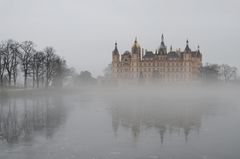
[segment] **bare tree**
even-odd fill
[[[31,41],[25,41],[20,45],[21,47],[21,52],[22,50],[21,56],[21,60],[22,68],[24,75],[24,88],[28,87],[27,86],[27,80],[29,73],[30,75],[31,68],[31,64],[33,56],[34,52],[35,54],[34,43]]]
[[[53,85],[58,87],[62,87],[64,78],[69,75],[70,75],[70,71],[71,73],[70,69],[68,69],[66,65],[66,61],[63,59],[59,57],[57,57],[54,62],[54,68],[53,81]]]
[[[8,81],[8,85],[11,86],[12,78],[13,76],[14,82],[14,86],[16,86],[17,67],[18,65],[18,54],[19,56],[18,48],[19,46],[17,42],[12,40],[9,40],[2,43],[1,48],[2,55],[4,68],[7,73]]]
[[[222,77],[224,81],[227,82],[230,80],[232,80],[236,79],[237,75],[237,69],[236,67],[232,67],[226,64],[223,64],[219,66],[219,73],[221,77],[221,79]]]
[[[45,87],[49,87],[49,85],[52,80],[54,76],[55,71],[54,68],[55,65],[54,62],[57,58],[56,54],[55,56],[55,51],[53,47],[46,47],[44,50],[44,51],[46,55],[45,62],[46,72],[46,76]]]
[[[37,88],[39,88],[40,79],[42,79],[42,83],[44,80],[45,67],[44,63],[45,61],[45,56],[44,52],[39,51],[35,54],[34,58],[35,66],[35,74],[36,78]]]
[[[0,44],[0,86],[3,86],[3,81],[5,70],[5,61],[4,63],[5,59],[5,46],[2,42],[2,44]]]
[[[21,70],[24,76],[24,87],[26,88],[28,85],[28,80],[30,76],[32,79],[32,87],[35,88],[36,86],[38,89],[41,83],[43,87],[47,87],[51,85],[57,86],[61,86],[63,84],[63,80],[71,71],[67,68],[66,61],[62,58],[55,54],[55,51],[53,47],[47,47],[42,51],[36,51],[34,43],[31,41],[25,41],[20,44],[13,40],[8,40],[0,43],[0,86],[4,86],[5,83],[9,86],[15,85],[16,87],[18,71],[19,66],[21,66]]]
[[[216,64],[207,64],[207,65],[200,68],[200,78],[204,81],[210,82],[210,81],[214,82],[218,80],[219,72],[219,66]]]

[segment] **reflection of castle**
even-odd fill
[[[205,110],[201,107],[189,106],[177,105],[175,108],[175,105],[168,106],[163,106],[160,104],[151,105],[147,104],[148,106],[141,104],[136,105],[138,106],[131,105],[124,103],[120,103],[123,105],[113,107],[112,112],[112,123],[113,131],[117,134],[119,127],[123,127],[131,129],[133,137],[137,138],[142,131],[152,128],[157,129],[160,135],[162,144],[164,139],[164,135],[167,133],[174,134],[172,133],[180,134],[184,135],[187,142],[188,138],[191,131],[196,130],[194,131],[199,131],[201,124],[201,119],[203,114]]]
[[[161,44],[158,50],[154,53],[150,51],[144,51],[140,46],[136,38],[132,48],[132,52],[127,51],[120,56],[117,46],[117,43],[115,43],[115,48],[112,53],[112,71],[114,79],[148,79],[152,78],[155,79],[159,79],[163,81],[178,81],[193,80],[197,79],[198,73],[199,73],[199,69],[202,65],[202,54],[200,53],[199,46],[197,51],[191,51],[189,46],[189,42],[187,41],[184,51],[180,51],[179,49],[173,52],[172,45],[169,52],[167,52],[167,47],[165,46],[164,39],[163,34]]]

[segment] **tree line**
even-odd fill
[[[0,43],[0,87],[16,87],[22,83],[24,88],[30,87],[35,88],[45,87],[46,88],[52,86],[62,86],[64,77],[66,77],[68,70],[66,62],[63,58],[58,55],[53,47],[46,47],[41,51],[36,50],[36,45],[31,41],[18,42],[14,40],[10,39]],[[23,82],[19,81],[23,80]]]
[[[211,64],[207,63],[206,65],[201,67],[200,70],[200,79],[203,81],[225,81],[223,82],[237,81],[238,77],[237,71],[238,71],[236,67],[225,64],[217,65],[219,64]]]

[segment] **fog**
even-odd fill
[[[91,158],[165,158],[191,159],[214,158],[222,159],[229,158],[237,159],[240,155],[238,148],[240,143],[239,136],[240,129],[239,124],[240,120],[239,93],[239,86],[230,84],[197,84],[180,84],[159,85],[155,84],[153,85],[138,85],[132,86],[128,85],[83,87],[79,88],[62,88],[30,90],[2,90],[0,97],[0,158],[8,159],[45,158]]]
[[[240,68],[238,46],[240,39],[240,0],[180,0],[123,0],[119,1],[103,0],[0,0],[0,159],[240,159],[240,131],[240,84],[238,68]],[[145,71],[145,65],[131,64],[134,68],[129,72],[140,71],[134,66],[144,66],[144,72],[149,74],[144,77],[141,70],[138,78],[134,79],[124,77],[136,77],[124,73],[125,66],[114,70],[121,63],[112,63],[113,59],[118,59],[118,50],[120,55],[131,48],[135,44],[140,56],[147,50],[154,52],[159,48],[164,39],[164,52],[179,50],[176,55],[180,57],[185,54],[179,51],[185,49],[186,55],[190,53],[199,59],[198,64],[186,61],[172,65],[166,64],[154,64]],[[118,74],[118,79],[114,79],[114,72]],[[163,76],[156,72],[162,70]],[[117,52],[117,58],[111,58]],[[168,61],[176,60],[175,56]],[[132,55],[126,52],[128,57]],[[152,68],[158,66],[157,70]]]

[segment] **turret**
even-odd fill
[[[167,54],[167,48],[164,42],[164,37],[162,33],[160,48],[159,46],[158,54],[160,55],[164,55]]]
[[[198,44],[197,56],[198,60],[199,64],[198,62],[200,68],[202,65],[202,54],[200,50],[200,46]]]
[[[141,48],[137,40],[137,39],[136,37],[133,45],[132,48],[132,60],[135,62],[139,62],[141,59]]]
[[[189,46],[189,42],[187,39],[186,44],[186,45],[183,55],[184,60],[190,60],[191,58],[191,50]]]
[[[132,72],[133,77],[132,75],[133,78],[138,78],[139,76],[139,72],[140,70],[138,68],[140,64],[141,58],[141,48],[137,40],[137,38],[136,38],[132,47],[132,52],[131,65],[133,73]]]
[[[137,39],[136,37],[133,45],[132,48],[132,54],[138,54],[140,57],[141,52],[141,48],[137,40]]]
[[[190,47],[189,46],[189,41],[187,39],[186,44],[186,46],[184,51],[187,53],[190,53],[191,51]]]
[[[115,47],[112,53],[112,61],[115,62],[119,62],[120,59],[118,58],[120,57],[119,52],[117,46],[117,41],[115,44]]]
[[[119,52],[117,46],[117,41],[115,44],[115,47],[112,53],[112,74],[114,78],[117,78],[118,77],[117,72],[118,72],[118,68],[120,61],[120,57]]]
[[[200,50],[200,46],[198,45],[197,53],[197,57],[201,58],[202,56]]]

